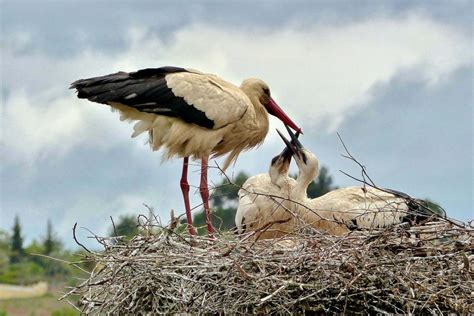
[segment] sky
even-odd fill
[[[0,230],[11,230],[15,214],[20,217],[26,242],[44,235],[48,218],[53,222],[57,234],[68,247],[74,247],[71,231],[75,222],[101,236],[108,233],[111,216],[116,219],[123,214],[148,214],[144,204],[153,207],[165,224],[172,208],[178,215],[184,211],[179,182],[181,160],[162,161],[161,153],[148,150],[145,137],[131,139],[132,125],[123,122],[106,106],[78,99],[68,85],[77,79],[125,71],[169,65],[193,68],[216,74],[237,85],[247,77],[259,77],[269,84],[273,97],[303,130],[302,142],[330,172],[339,187],[359,185],[338,170],[359,176],[361,172],[354,163],[342,157],[344,150],[337,137],[339,133],[352,154],[364,164],[377,185],[403,191],[415,197],[431,199],[445,208],[449,216],[465,221],[473,218],[473,41],[473,1],[234,1],[230,2],[200,1],[8,1],[0,1],[1,21],[1,181]],[[262,147],[241,154],[237,163],[226,172],[230,177],[242,170],[252,175],[267,172],[270,160],[284,148],[275,131],[282,124],[272,117],[270,131]],[[191,167],[190,184],[199,184],[198,165]],[[210,169],[210,179],[214,184],[222,179],[215,169]],[[91,244],[86,230],[80,229],[77,234],[87,244]],[[200,204],[199,193],[191,190],[193,207]]]

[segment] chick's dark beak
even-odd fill
[[[290,162],[292,157],[293,153],[288,147],[284,147],[286,148],[281,152],[279,156],[283,159],[284,162]]]
[[[292,140],[291,142],[285,138],[281,132],[277,129],[277,131],[279,135],[282,139],[286,145],[286,147],[280,155],[283,156],[290,155],[290,161],[291,159],[291,155],[296,155],[296,157],[301,158],[301,154],[300,152],[303,147],[302,146],[298,139],[298,137],[300,133],[298,131],[296,135],[294,134],[287,127],[287,129],[290,133]]]
[[[286,126],[285,126],[291,138],[291,144],[292,144],[296,147],[298,151],[302,151],[304,148],[304,147],[301,143],[298,138],[300,133],[298,132],[297,131],[296,136],[291,130],[291,129]]]

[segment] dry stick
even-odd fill
[[[264,303],[273,297],[287,287],[287,284],[284,284],[272,293],[269,295],[261,299],[260,302],[262,304]]]
[[[87,249],[82,243],[80,243],[76,237],[76,232],[77,222],[76,222],[73,227],[72,232],[73,230],[73,238],[77,244],[83,248],[83,249],[89,253],[93,253]]]
[[[361,169],[362,176],[364,179],[364,181],[366,176],[367,178],[374,187],[375,185],[374,183],[366,171],[366,167],[360,163],[351,155],[341,137],[339,133],[337,133],[337,135],[343,146],[348,156],[342,155],[344,157],[349,159],[353,161],[359,165]]]
[[[52,257],[47,255],[34,253],[30,253],[30,255],[41,257],[42,257],[56,261],[67,264],[67,265],[71,265],[78,269],[87,274],[90,274],[90,271],[88,271],[80,267],[80,266],[73,262],[71,262],[57,258]]]
[[[85,227],[80,227],[83,229],[89,232],[92,236],[88,236],[87,238],[92,238],[96,240],[99,243],[105,248],[107,248],[107,243],[105,241],[112,238],[108,237],[101,237],[92,232],[91,230]]]
[[[114,236],[118,237],[117,236],[117,233],[115,224],[113,220],[112,216],[109,216],[113,226]]]

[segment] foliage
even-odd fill
[[[0,283],[13,284],[22,284],[20,285],[32,284],[42,280],[44,280],[44,275],[45,271],[43,267],[39,264],[33,261],[23,260],[19,262],[9,265],[0,275]]]
[[[213,209],[211,217],[213,227],[217,228],[220,230],[229,230],[235,226],[235,220],[236,208],[230,207],[228,208],[221,208]],[[204,212],[199,212],[194,215],[193,220],[193,225],[198,229],[198,234],[203,235],[208,234],[205,225],[205,217]]]
[[[0,316],[13,315],[31,315],[29,316],[42,315],[67,316],[79,315],[79,313],[74,309],[64,300],[58,302],[58,293],[54,292],[41,297],[27,298],[20,298],[4,300],[0,300]]]
[[[9,234],[5,231],[0,229],[0,250],[5,251],[6,251],[9,249],[10,245],[10,238],[11,238]]]
[[[8,233],[2,230],[0,230],[0,273],[5,269],[8,264],[10,260],[10,237]]]
[[[51,223],[49,222],[46,229],[46,235],[42,242],[33,240],[24,248],[22,239],[20,220],[16,216],[11,236],[5,232],[0,231],[0,283],[15,284],[21,284],[25,285],[35,283],[39,281],[47,280],[51,284],[66,282],[71,279],[82,275],[79,270],[56,260],[41,255],[46,254],[54,258],[70,261],[76,261],[77,257],[73,253],[62,248],[62,243],[58,240],[53,231]]]
[[[216,187],[214,191],[211,196],[211,200],[213,207],[217,209],[222,208],[229,202],[233,202],[237,201],[238,197],[238,192],[240,188],[249,177],[246,173],[241,171],[237,174],[236,178],[232,180],[233,184],[230,184],[226,178],[221,181]]]
[[[49,255],[53,252],[60,249],[62,247],[61,242],[56,236],[53,230],[52,223],[50,219],[49,218],[47,222],[47,226],[46,235],[44,236],[43,243],[43,252],[45,255]]]
[[[129,240],[133,237],[139,234],[139,230],[137,224],[137,218],[133,215],[121,215],[117,223],[115,223],[115,228],[116,229],[112,228],[110,233],[109,236],[125,236],[126,239]]]
[[[311,182],[312,183],[308,186],[307,193],[308,197],[312,198],[316,198],[321,196],[325,194],[338,188],[337,186],[333,186],[333,179],[331,175],[329,175],[329,171],[327,167],[322,166],[319,171],[318,176],[316,180]]]
[[[15,216],[15,217],[13,229],[13,233],[11,238],[10,249],[12,253],[10,257],[11,264],[12,263],[16,263],[20,261],[24,255],[23,242],[23,238],[21,235],[21,227],[18,215]]]
[[[62,309],[56,310],[51,313],[51,316],[74,316],[78,315],[78,312],[74,309],[66,307],[63,307]]]
[[[437,203],[427,198],[423,200],[425,202],[427,207],[436,214],[437,214],[441,216],[446,216],[446,213],[444,209]]]

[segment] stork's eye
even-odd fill
[[[271,165],[274,165],[277,161],[279,157],[280,156],[277,156],[273,158],[271,162]]]
[[[268,87],[264,87],[263,90],[264,94],[265,94],[269,96],[270,96],[270,91]]]

